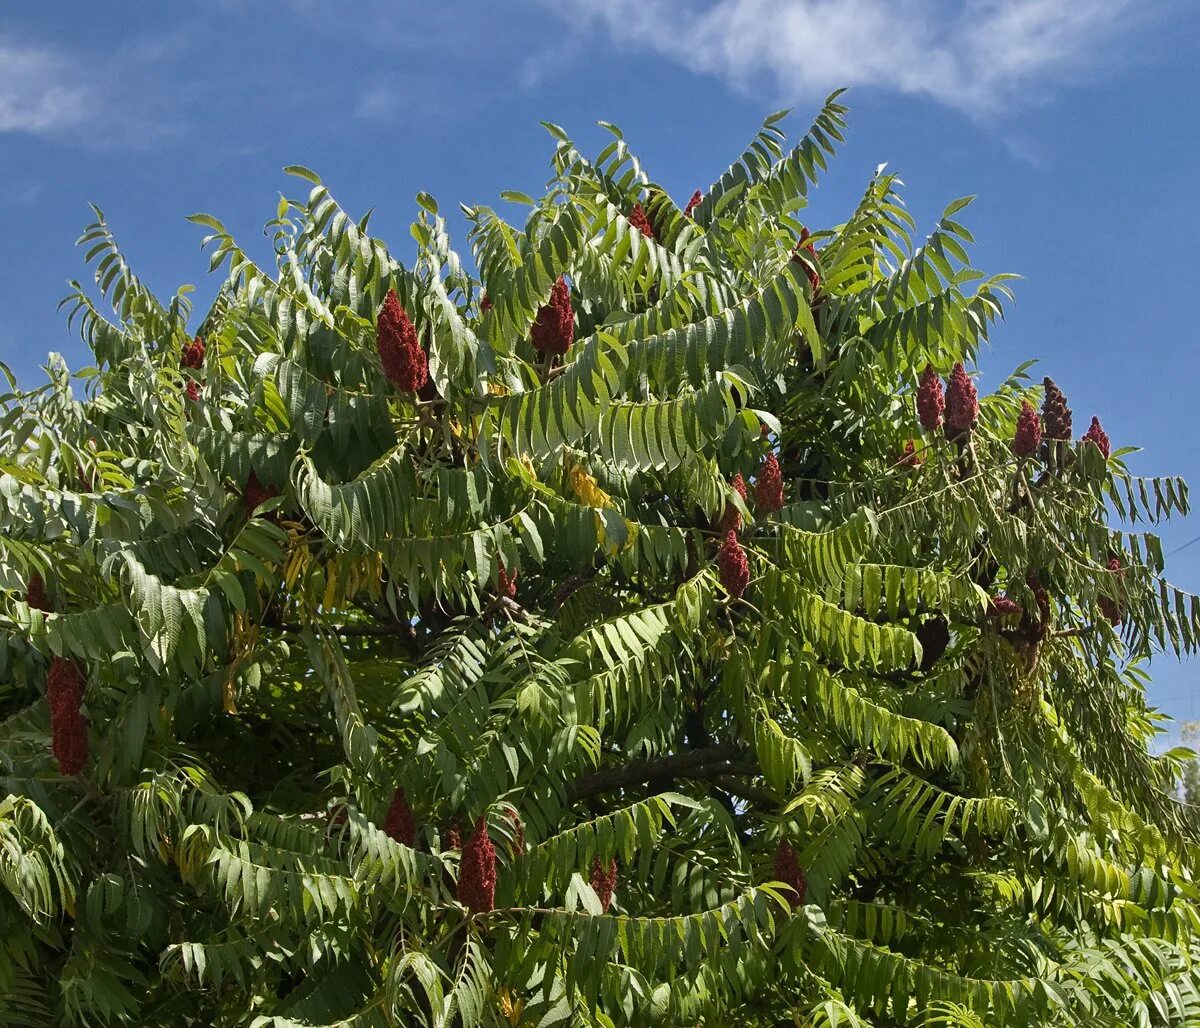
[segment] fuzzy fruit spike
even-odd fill
[[[418,340],[416,329],[400,302],[395,289],[389,289],[377,318],[377,346],[384,374],[400,391],[415,392],[425,385],[428,377],[428,359]]]
[[[688,202],[684,210],[684,217],[691,217],[695,208],[699,206],[703,200],[703,195],[700,190],[696,190]]]
[[[1098,418],[1093,416],[1088,430],[1083,437],[1083,442],[1093,442],[1107,460],[1112,452],[1109,438],[1104,431]]]
[[[86,763],[88,747],[87,726],[80,709],[85,689],[85,679],[76,662],[62,658],[54,658],[47,677],[46,687],[51,726],[52,750],[61,773],[68,775],[78,774]]]
[[[506,813],[513,827],[513,838],[510,852],[513,857],[524,854],[526,847],[526,843],[523,822],[516,808],[510,806]]]
[[[947,439],[954,439],[970,433],[978,421],[979,407],[976,388],[966,372],[963,364],[959,361],[954,367],[948,380],[946,395],[945,423],[944,430]]]
[[[617,879],[618,867],[616,859],[612,857],[606,867],[597,856],[592,863],[590,884],[600,901],[603,912],[607,913],[610,907]]]
[[[383,829],[388,837],[410,848],[414,846],[416,839],[416,829],[412,811],[403,787],[397,787],[394,791]]]
[[[1121,610],[1116,600],[1108,596],[1103,595],[1098,598],[1098,605],[1103,615],[1109,623],[1115,627],[1121,624],[1123,618]],[[1122,567],[1119,557],[1109,557],[1107,564],[1108,571],[1117,576],[1121,575]]]
[[[906,442],[902,455],[898,463],[901,467],[912,468],[919,468],[923,462],[923,457],[917,453],[916,448],[915,441],[910,438]]]
[[[46,612],[52,611],[52,607],[49,601],[42,576],[39,572],[35,571],[29,577],[27,584],[26,602],[30,608],[36,609]]]
[[[631,226],[637,228],[646,238],[655,239],[655,231],[646,213],[640,203],[636,203],[628,216],[628,220]]]
[[[1050,611],[1050,602],[1048,592],[1036,573],[1030,572],[1026,578],[1027,586],[1033,594],[1039,612],[1041,624],[1045,625],[1049,621]]]
[[[483,913],[493,909],[496,880],[496,861],[494,847],[490,839],[485,818],[480,816],[462,852],[457,892],[458,899],[473,913]]]
[[[916,401],[918,416],[921,426],[927,431],[934,431],[942,424],[945,401],[941,379],[931,364],[927,363],[921,376],[916,395]]]
[[[200,337],[196,337],[193,343],[182,346],[181,362],[185,367],[198,370],[203,366],[206,349],[205,343]]]
[[[1036,453],[1041,443],[1042,433],[1038,412],[1027,400],[1023,400],[1020,411],[1018,415],[1012,447],[1014,454],[1019,457],[1027,457]]]
[[[264,486],[258,478],[257,474],[252,470],[243,490],[243,499],[247,510],[253,513],[259,507],[277,494],[277,488]]]
[[[1045,377],[1043,381],[1045,395],[1042,410],[1044,425],[1044,438],[1052,440],[1070,440],[1072,433],[1072,413],[1066,402],[1065,396],[1050,377]]]
[[[485,292],[480,303],[480,308],[481,312],[490,312],[493,308],[493,304],[489,294]]]
[[[768,452],[764,458],[757,475],[755,495],[757,509],[768,513],[780,510],[784,504],[784,498],[782,474],[778,460],[774,452]]]
[[[803,906],[807,895],[807,881],[805,873],[800,866],[796,852],[787,839],[781,839],[775,856],[774,869],[775,879],[791,887],[795,894],[791,899],[792,908]]]
[[[734,598],[741,597],[749,582],[749,569],[746,555],[738,540],[736,532],[730,530],[726,534],[717,554],[717,559],[720,581],[729,595]]]
[[[735,532],[740,531],[742,527],[742,515],[736,506],[727,503],[718,526],[719,531],[725,533],[731,530]],[[747,486],[741,473],[736,473],[730,481],[730,488],[744,500],[747,496]]]
[[[188,400],[196,403],[200,402],[200,395],[198,383],[194,380],[189,380],[186,387],[185,394]]]
[[[987,612],[988,617],[997,617],[1021,613],[1022,609],[1020,605],[1010,598],[1001,594],[997,594],[990,599]]]
[[[574,330],[574,315],[569,288],[564,278],[560,276],[551,291],[549,302],[540,308],[531,329],[531,344],[537,352],[558,355],[564,354],[573,342]]]
[[[502,562],[498,565],[496,593],[501,597],[514,598],[517,591],[517,585],[518,571],[512,571],[511,576]]]

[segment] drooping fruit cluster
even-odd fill
[[[473,831],[462,852],[457,891],[458,900],[474,913],[483,913],[493,909],[496,880],[496,860],[494,847],[490,839],[485,818],[481,816],[477,821]]]
[[[407,799],[404,787],[397,787],[394,791],[384,825],[384,832],[390,838],[409,847],[414,846],[416,838],[416,829],[412,811]]]
[[[804,264],[807,275],[814,297],[820,288],[821,280],[817,267],[817,252],[814,244],[809,241],[811,234],[807,227],[802,227],[799,242],[792,258],[796,262]],[[801,249],[808,253],[807,261],[800,254]]]
[[[931,364],[927,364],[921,375],[916,395],[916,403],[919,422],[926,431],[935,431],[942,423],[945,401],[941,379]]]
[[[415,327],[403,307],[395,290],[390,288],[377,315],[377,348],[385,376],[401,391],[415,392],[425,385],[428,375],[428,362],[426,354],[420,344]]]
[[[1123,617],[1119,604],[1114,598],[1102,594],[1097,601],[1102,614],[1109,623],[1115,627],[1121,624]],[[1119,579],[1122,571],[1122,566],[1118,557],[1114,556],[1107,561],[1107,570]]]
[[[517,584],[518,572],[514,570],[511,575],[501,561],[498,566],[496,592],[499,597],[515,598],[517,590]]]
[[[603,912],[607,913],[610,907],[618,875],[618,865],[615,858],[611,858],[606,865],[597,856],[592,863],[590,884],[599,899]]]
[[[88,747],[87,725],[80,710],[85,688],[85,681],[82,671],[74,661],[57,656],[52,662],[47,678],[46,689],[50,717],[53,753],[60,771],[65,775],[79,774],[86,762]]]
[[[247,510],[252,513],[261,505],[277,495],[278,491],[275,487],[265,486],[259,479],[256,472],[252,470],[245,484],[243,491],[243,500]]]
[[[183,345],[181,352],[181,364],[188,369],[198,370],[203,367],[206,350],[205,342],[197,336],[192,343]]]
[[[788,839],[781,839],[777,848],[774,864],[775,879],[789,886],[794,892],[791,901],[793,908],[803,906],[807,896],[807,880],[805,872],[800,866],[797,854]]]
[[[684,210],[684,217],[691,217],[695,208],[699,206],[703,200],[703,195],[700,190],[696,190],[688,202]]]
[[[757,474],[755,492],[756,506],[761,512],[768,513],[780,510],[784,504],[783,480],[781,468],[774,452],[767,452]]]
[[[747,557],[738,540],[737,533],[731,529],[725,535],[717,554],[717,561],[720,581],[728,594],[734,598],[741,597],[749,582],[749,570]]]
[[[1072,434],[1072,413],[1066,402],[1065,396],[1049,376],[1043,379],[1045,394],[1042,410],[1044,426],[1044,437],[1049,440],[1069,441]]]
[[[536,352],[556,355],[564,354],[573,342],[574,330],[574,315],[569,289],[564,277],[560,277],[552,288],[548,303],[540,307],[531,329],[531,343]]]
[[[1017,602],[1002,594],[997,594],[990,599],[987,611],[988,617],[999,617],[1022,613],[1022,608]]]
[[[1036,453],[1041,443],[1042,431],[1038,412],[1027,400],[1023,400],[1020,411],[1018,415],[1012,447],[1014,454],[1018,457],[1027,457]]]
[[[717,528],[722,534],[732,531],[737,532],[741,530],[743,521],[740,511],[733,503],[727,503]],[[747,487],[744,479],[740,472],[734,475],[729,484],[731,489],[745,502],[747,496]]]
[[[510,806],[507,811],[507,816],[512,825],[513,833],[510,853],[513,857],[525,854],[526,844],[523,822],[516,807]]]
[[[945,401],[945,422],[944,431],[947,439],[956,439],[968,434],[973,430],[978,419],[979,407],[976,388],[966,371],[961,361],[954,365],[948,380]]]
[[[39,572],[35,571],[30,576],[27,583],[26,602],[30,608],[48,612],[52,610],[45,588],[44,580]]]
[[[1107,460],[1110,456],[1111,446],[1109,438],[1104,431],[1098,418],[1093,416],[1088,430],[1082,438],[1084,442],[1093,442]]]
[[[646,213],[640,203],[636,203],[628,216],[628,220],[631,226],[638,229],[644,236],[651,239],[655,239],[655,231]]]

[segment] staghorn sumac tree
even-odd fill
[[[224,282],[209,312],[193,318],[185,293],[160,302],[139,282],[100,216],[84,235],[98,290],[75,288],[67,303],[95,364],[74,377],[54,358],[45,386],[4,396],[0,432],[0,774],[0,1023],[33,1025],[1106,1025],[1191,1023],[1198,1017],[1196,837],[1170,794],[1180,756],[1152,756],[1143,662],[1156,649],[1196,651],[1200,602],[1167,583],[1153,522],[1187,510],[1182,482],[1133,478],[1099,426],[1075,442],[1065,393],[1016,373],[983,396],[968,370],[1009,296],[1005,278],[972,270],[958,200],[919,245],[891,174],[877,173],[841,224],[822,229],[799,218],[842,133],[846,109],[835,94],[793,147],[773,114],[741,158],[681,210],[636,162],[619,134],[591,161],[555,126],[551,187],[517,227],[484,206],[466,208],[473,271],[454,252],[433,198],[418,196],[416,260],[406,267],[305,168],[289,169],[307,188],[271,221],[277,267],[260,268],[214,217],[197,216]]]

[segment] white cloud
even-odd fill
[[[0,132],[24,132],[43,135],[79,126],[87,119],[92,100],[90,90],[77,79],[77,67],[63,54],[50,48],[23,45],[0,35]]]
[[[823,94],[839,86],[865,86],[927,97],[974,114],[986,114],[1038,85],[1065,80],[1092,61],[1098,48],[1123,26],[1134,7],[1132,0],[710,0],[702,4],[665,0],[544,0],[548,8],[577,24],[605,26],[619,43],[654,50],[694,71],[716,75],[743,89],[770,81],[779,94],[789,97]]]

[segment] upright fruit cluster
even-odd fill
[[[51,664],[46,683],[46,693],[50,716],[53,755],[63,775],[77,775],[86,764],[88,749],[87,725],[81,711],[81,707],[85,689],[85,678],[79,666],[72,660],[56,656]]]
[[[643,236],[651,239],[655,239],[655,230],[648,216],[640,203],[635,204],[628,217],[631,226],[639,230]]]
[[[803,906],[807,898],[807,877],[799,862],[798,856],[789,840],[785,838],[780,840],[776,852],[774,863],[775,879],[789,886],[792,890],[791,903],[794,908]]]
[[[1048,375],[1043,381],[1044,396],[1042,415],[1044,426],[1044,437],[1049,440],[1058,441],[1070,441],[1072,434],[1072,412],[1067,404],[1065,395]]]
[[[531,343],[536,352],[552,355],[564,355],[574,340],[574,315],[569,288],[564,277],[560,276],[552,288],[548,303],[539,308],[531,329]]]
[[[784,505],[784,495],[782,470],[777,457],[773,451],[766,454],[759,469],[756,480],[755,495],[757,509],[764,513],[772,513],[780,510]]]
[[[962,362],[958,362],[954,366],[948,381],[945,404],[945,423],[944,430],[947,439],[960,439],[972,432],[978,420],[979,406],[976,389]]]
[[[393,840],[409,847],[414,846],[416,841],[416,828],[412,810],[408,802],[404,787],[398,787],[394,789],[384,825],[384,832]]]
[[[496,858],[494,846],[489,835],[486,820],[482,815],[477,821],[473,831],[462,850],[457,893],[459,901],[473,913],[483,913],[493,909],[496,883]]]
[[[931,364],[927,363],[921,375],[916,395],[916,403],[919,421],[923,429],[932,432],[941,426],[946,405],[941,378]]]
[[[1040,419],[1037,411],[1028,400],[1022,400],[1021,408],[1018,415],[1012,447],[1015,455],[1022,458],[1035,455],[1040,447],[1042,435]]]
[[[749,582],[749,569],[747,557],[738,539],[737,531],[730,530],[726,532],[717,554],[717,561],[720,581],[728,594],[735,599],[742,596]]]
[[[428,358],[419,341],[416,329],[403,307],[395,290],[390,288],[377,316],[376,333],[377,349],[385,376],[402,392],[416,392],[426,385],[428,375]]]
[[[592,863],[590,883],[600,902],[602,910],[607,913],[610,908],[618,876],[618,866],[616,858],[612,858],[607,862],[603,862],[597,856]]]

